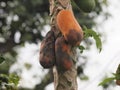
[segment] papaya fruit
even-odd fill
[[[83,11],[87,13],[91,12],[95,7],[96,5],[95,0],[74,0],[74,1],[79,8]]]
[[[57,20],[56,18],[57,24],[57,25],[62,34],[67,42],[73,46],[75,46],[79,45],[83,38],[83,33],[82,29],[79,24],[75,18],[73,14],[70,10],[63,10],[59,11],[59,13],[57,15]]]
[[[58,69],[58,70],[63,72],[68,70],[72,67],[73,63],[71,56],[71,46],[65,41],[64,37],[61,36],[60,38],[59,36],[55,42],[55,47],[56,61],[56,65]]]
[[[41,43],[40,50],[40,54],[39,61],[42,67],[43,65],[43,68],[50,68],[54,66],[55,62],[55,40],[54,33],[52,30],[50,31],[46,34],[46,36]]]
[[[120,80],[116,80],[116,84],[120,86]]]

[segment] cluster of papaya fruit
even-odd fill
[[[73,13],[71,12],[73,11],[67,10],[61,10],[57,15],[56,19],[57,25],[57,26],[59,29],[62,35],[56,38],[53,36],[55,36],[53,30],[50,30],[47,34],[43,41],[41,42],[40,53],[40,64],[45,68],[50,68],[54,66],[55,64],[57,67],[60,71],[64,71],[68,70],[72,67],[73,63],[72,56],[71,58],[72,52],[72,47],[78,46],[82,40],[83,38],[83,33],[82,29],[75,18]]]

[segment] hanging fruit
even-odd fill
[[[40,50],[40,55],[39,60],[41,65],[45,68],[50,68],[54,66],[55,62],[55,42],[54,33],[51,29],[51,31],[49,31],[44,39],[41,43]]]
[[[55,47],[56,61],[56,65],[58,69],[59,70],[63,72],[67,70],[71,69],[71,68],[73,64],[73,62],[71,56],[71,46],[65,41],[64,37],[58,37],[55,43]]]
[[[58,13],[57,18],[57,24],[59,29],[63,35],[65,39],[70,45],[75,46],[79,45],[83,38],[83,33],[82,29],[79,24],[75,18],[73,14],[70,10],[62,10]]]
[[[92,11],[95,7],[96,5],[95,0],[74,0],[74,1],[79,8],[83,11],[88,13]]]

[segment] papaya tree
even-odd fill
[[[98,35],[92,30],[90,30],[85,27],[83,29],[84,29],[84,33],[83,31],[82,28],[77,21],[74,15],[72,8],[71,1],[69,0],[64,0],[66,1],[60,0],[49,0],[50,6],[51,24],[51,29],[47,34],[41,45],[40,58],[40,64],[45,68],[51,68],[53,69],[54,81],[54,86],[55,90],[77,90],[77,71],[76,64],[77,60],[76,51],[77,48],[80,44],[83,39],[83,38],[87,38],[91,36],[93,36],[96,41],[97,48],[101,50],[102,46],[101,41]],[[84,11],[85,12],[90,12],[94,9],[95,5],[95,1],[89,2],[85,0],[76,0],[76,2],[80,9]],[[80,4],[82,3],[83,5]],[[82,7],[79,6],[84,6]],[[87,9],[84,8],[89,8]],[[51,34],[52,33],[54,34]]]
[[[71,8],[73,13],[74,13],[74,16],[81,26],[82,30],[83,28],[84,35],[84,39],[81,41],[85,43],[86,47],[86,49],[89,49],[90,44],[92,43],[91,40],[88,39],[89,36],[94,38],[94,39],[98,41],[99,42],[96,42],[98,48],[100,48],[99,38],[96,37],[100,36],[94,32],[91,28],[96,26],[96,22],[94,21],[94,17],[95,18],[101,14],[104,14],[104,16],[109,15],[104,12],[103,11],[102,5],[106,5],[107,0],[95,0],[96,8],[93,1],[93,6],[89,8],[91,8],[90,10],[86,12],[84,9],[86,7],[88,8],[89,5],[91,6],[91,2],[87,3],[88,5],[77,5],[79,1],[83,3],[85,3],[85,2],[81,0],[71,0],[67,1],[61,0],[49,0],[51,1],[45,0],[1,0],[0,3],[0,49],[0,53],[2,56],[0,60],[2,60],[0,62],[2,63],[0,69],[0,74],[3,74],[8,75],[7,78],[9,78],[9,67],[10,68],[12,64],[16,62],[18,51],[17,53],[16,48],[23,47],[24,47],[24,45],[27,41],[30,45],[32,43],[37,44],[42,40],[44,36],[41,33],[44,29],[45,31],[44,26],[47,25],[51,25],[52,28],[55,24],[53,23],[56,19],[53,18],[57,15],[55,8],[58,8],[58,11],[64,8],[65,10],[66,6],[65,3],[69,2],[70,3],[66,5],[70,5],[70,6],[66,8]],[[44,89],[49,83],[53,82],[53,73],[51,68],[49,71],[38,85],[37,84],[34,90],[44,90]],[[83,69],[86,62],[77,66],[77,75],[79,76],[83,75]],[[85,48],[84,46],[78,46],[79,49],[80,47],[80,50],[82,53]],[[56,35],[60,32],[57,27],[55,34]],[[87,59],[87,56],[81,56],[81,54],[79,54],[81,58]],[[20,35],[19,36],[18,40],[16,40],[16,35]],[[50,21],[50,17],[52,21],[53,20],[54,21],[48,22]],[[22,90],[24,90],[24,88],[19,88]],[[53,6],[55,6],[54,10],[53,11]],[[4,59],[6,62],[8,63],[4,63]],[[50,6],[50,11],[49,8],[49,4]],[[92,15],[92,16],[90,15],[91,13]],[[56,39],[57,36],[55,36]],[[5,58],[5,59],[2,58],[6,57]],[[59,9],[58,7],[59,5]],[[50,12],[50,16],[49,15]]]

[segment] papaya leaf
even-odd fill
[[[86,27],[82,28],[84,29],[84,39],[91,37],[93,37],[96,43],[97,50],[98,48],[101,53],[102,46],[102,43],[100,37],[100,35],[95,32],[95,31],[91,29],[87,29]]]
[[[83,52],[85,49],[85,47],[81,45],[77,47],[80,49],[80,53],[84,53]]]
[[[106,78],[101,82],[97,85],[102,86],[114,80],[116,78],[114,77],[109,77],[111,78]]]
[[[116,80],[120,80],[120,73],[112,73]]]
[[[119,64],[116,71],[116,74],[120,74],[120,64]]]

